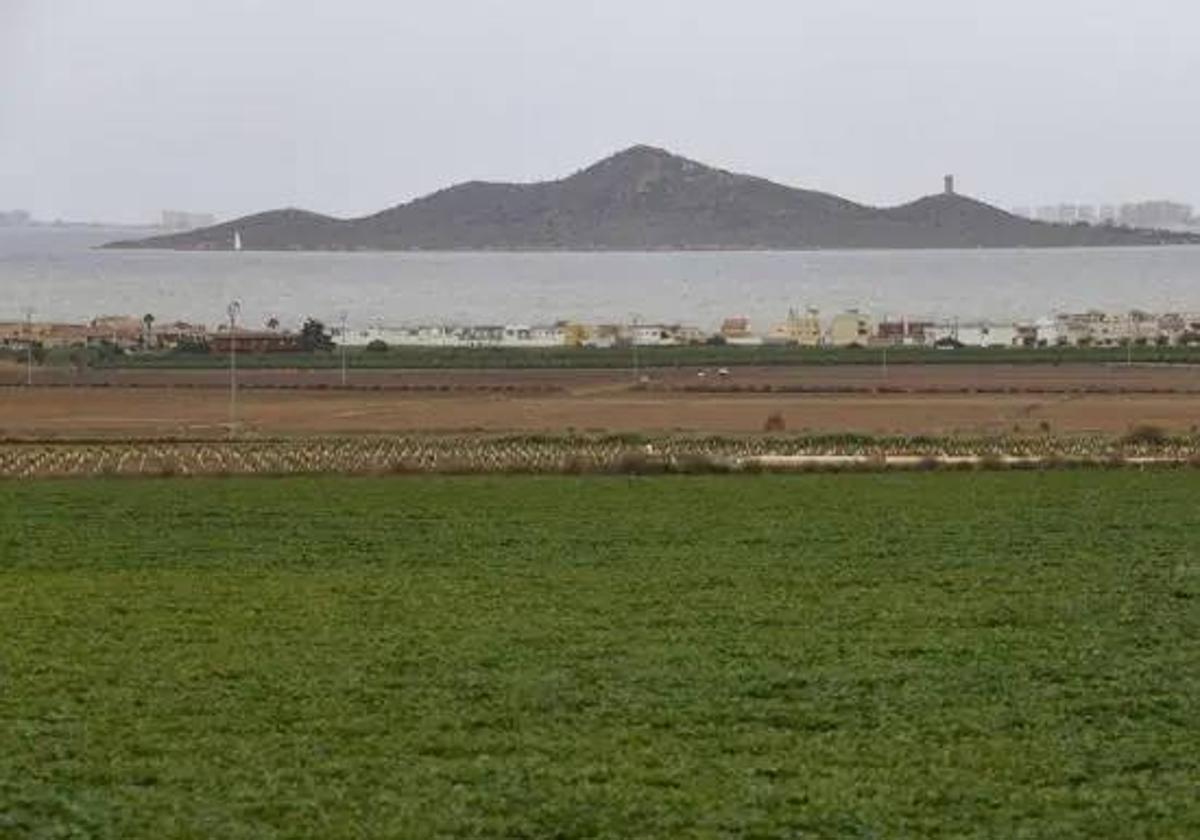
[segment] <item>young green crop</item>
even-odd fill
[[[1200,836],[1196,780],[1200,771],[1200,569],[1199,474],[1190,471],[627,478],[330,478],[0,482],[0,837],[899,837],[1178,838]]]
[[[565,347],[541,348],[394,347],[380,353],[357,347],[349,349],[348,364],[354,369],[620,369],[633,367],[631,347],[594,348]],[[886,350],[888,365],[1001,364],[1005,365],[1087,363],[1193,364],[1200,360],[1200,349],[1193,346],[1162,347],[1144,346],[1128,349],[1119,347],[963,348],[947,350],[924,347],[891,347]],[[704,345],[638,348],[640,364],[647,367],[711,366],[880,365],[883,348],[768,346]],[[93,360],[97,368],[212,369],[227,366],[227,356],[189,351],[113,355]],[[315,352],[309,353],[239,354],[238,364],[245,368],[272,369],[338,369],[342,363],[340,353]]]

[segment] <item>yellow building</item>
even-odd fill
[[[874,323],[871,316],[861,313],[856,310],[850,310],[834,317],[831,322],[828,335],[830,345],[844,347],[854,345],[866,346],[870,340],[874,331]]]
[[[822,344],[823,336],[818,310],[809,307],[803,314],[794,309],[789,310],[788,317],[785,322],[774,327],[769,336],[769,340],[775,343],[795,344],[801,346],[814,347]]]
[[[571,347],[581,347],[585,345],[591,337],[591,330],[586,325],[575,322],[569,322],[564,325],[564,345]]]

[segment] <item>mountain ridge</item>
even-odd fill
[[[927,196],[896,207],[875,208],[829,193],[788,186],[755,176],[712,167],[653,146],[635,145],[556,180],[525,183],[466,181],[362,217],[342,219],[296,208],[265,211],[198,230],[106,244],[107,248],[153,248],[187,250],[233,250],[236,230],[246,250],[343,250],[546,251],[778,250],[916,248],[984,248],[1200,244],[1200,236],[1125,228],[1051,225],[1022,218],[955,192]]]

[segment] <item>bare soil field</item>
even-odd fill
[[[747,433],[762,432],[769,416],[779,414],[788,431],[950,435],[1122,433],[1139,424],[1153,424],[1175,433],[1188,432],[1200,422],[1200,395],[1181,393],[696,393],[631,389],[630,383],[598,378],[555,391],[436,391],[252,388],[239,391],[237,418],[240,432],[263,435],[305,435],[469,431],[512,432],[613,431]],[[0,437],[27,439],[217,437],[227,434],[230,417],[227,392],[215,387],[153,387],[107,386],[103,387],[8,387],[0,389]]]

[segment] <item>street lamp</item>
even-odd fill
[[[237,398],[236,359],[237,350],[236,341],[236,322],[241,309],[241,301],[236,299],[229,303],[227,307],[230,329],[230,398],[229,415],[230,435],[234,434],[236,427],[237,409],[236,402]]]
[[[27,357],[27,376],[26,383],[27,387],[31,387],[33,383],[33,340],[32,319],[33,309],[27,306],[25,309]]]
[[[631,317],[632,322],[631,341],[633,377],[635,383],[639,382],[639,353],[638,330],[640,318],[639,314],[633,313]]]
[[[341,384],[343,388],[347,386],[347,319],[348,313],[344,310],[340,312],[341,329],[340,333],[341,367]]]

